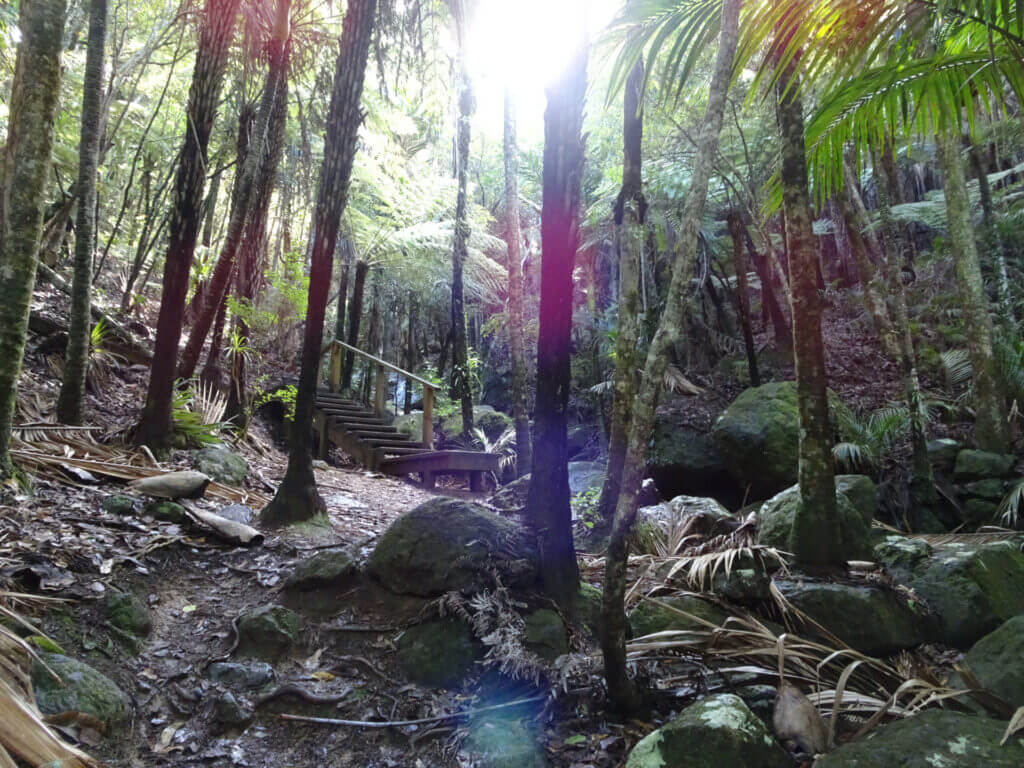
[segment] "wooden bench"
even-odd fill
[[[425,453],[381,458],[378,463],[380,471],[399,476],[416,473],[420,475],[424,489],[435,487],[436,476],[440,474],[468,474],[470,487],[472,491],[483,491],[483,473],[499,471],[501,457],[497,454],[469,451],[444,450]]]

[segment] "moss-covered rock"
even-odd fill
[[[594,489],[599,489],[603,483],[606,469],[606,465],[602,462],[575,461],[568,463],[568,478],[571,495],[581,493]]]
[[[896,721],[880,727],[867,737],[844,745],[815,762],[816,768],[931,768],[1018,768],[1024,764],[1024,739],[1012,737],[1004,747],[999,745],[1007,724],[988,718],[957,713],[949,710],[930,709],[916,716]]]
[[[297,641],[301,622],[299,616],[292,611],[280,605],[266,605],[247,612],[240,617],[237,623],[239,636],[238,655],[258,658],[270,661],[276,661],[289,652]]]
[[[758,543],[789,552],[791,530],[800,501],[799,486],[793,486],[766,501],[759,511]],[[837,489],[837,510],[839,517],[841,536],[846,558],[850,560],[867,560],[871,556],[870,528],[865,519],[865,515],[854,506],[847,497]]]
[[[997,501],[1001,500],[1005,492],[1006,488],[1004,481],[998,478],[989,478],[968,483],[963,486],[963,492],[970,497],[974,497],[991,501]]]
[[[568,636],[566,626],[559,614],[553,610],[541,608],[525,616],[524,643],[527,648],[541,658],[551,662],[569,652]]]
[[[112,494],[104,498],[101,503],[102,510],[107,513],[122,516],[132,515],[140,504],[138,500],[131,496],[123,494]]]
[[[1015,708],[1024,707],[1024,614],[1010,619],[997,629],[979,640],[966,655],[963,662],[970,670],[985,689],[995,694]]]
[[[600,430],[592,424],[579,424],[567,428],[567,452],[570,460],[580,458],[596,457],[600,452]]]
[[[962,444],[955,440],[947,438],[941,438],[928,441],[927,446],[927,450],[930,461],[937,468],[948,471],[952,469],[955,463],[957,456],[962,449]]]
[[[743,522],[713,498],[685,496],[678,496],[669,501],[638,510],[637,525],[664,525],[689,517],[697,518],[692,522],[692,533],[706,536],[728,534]]]
[[[499,510],[508,511],[517,511],[525,508],[530,482],[530,475],[529,473],[500,488],[487,502]]]
[[[187,516],[187,512],[183,506],[173,501],[167,500],[154,500],[146,507],[145,512],[150,516],[159,521],[180,524],[185,521]]]
[[[779,746],[765,725],[738,696],[731,694],[720,694],[705,698],[686,708],[676,719],[645,737],[634,748],[627,759],[626,768],[721,768],[726,765],[747,768],[791,768],[792,761],[788,753]]]
[[[957,482],[966,482],[990,478],[1001,478],[1006,477],[1011,473],[1015,460],[1013,456],[993,453],[974,449],[964,449],[957,454],[954,471],[954,477]]]
[[[660,420],[656,425],[648,457],[647,470],[662,495],[670,499],[681,495],[700,496],[709,496],[728,503],[738,502],[741,496],[737,491],[737,485],[730,474],[728,466],[716,447],[710,433],[677,426],[667,421]]]
[[[413,626],[403,633],[397,643],[397,662],[404,675],[410,680],[424,686],[436,688],[456,688],[472,674],[484,653],[482,645],[474,638],[470,628],[463,622],[453,619],[440,619]]]
[[[105,614],[108,622],[122,631],[141,637],[148,635],[152,628],[152,621],[150,613],[146,605],[135,595],[129,592],[116,592],[112,591],[107,593],[103,600]]]
[[[656,602],[645,600],[635,607],[628,617],[633,636],[638,637],[664,631],[682,631],[700,629],[706,629],[707,625],[682,614],[687,614],[719,626],[727,619],[729,614],[711,602],[692,595],[658,597]]]
[[[40,651],[39,658],[32,666],[32,682],[39,710],[46,716],[71,711],[82,712],[96,718],[108,729],[116,728],[126,721],[130,707],[129,699],[114,682],[88,664],[66,656]],[[53,677],[47,668],[57,675],[59,679]]]
[[[544,768],[548,765],[543,747],[537,737],[537,729],[530,720],[492,714],[488,716],[480,716],[471,720],[465,746],[466,750],[479,759],[473,764],[485,768]]]
[[[896,534],[886,536],[874,546],[874,559],[887,567],[898,580],[905,580],[917,568],[933,554],[933,549],[928,543],[920,539]]]
[[[490,441],[496,440],[507,429],[513,425],[512,418],[488,405],[478,405],[473,408],[474,427],[483,431]],[[461,410],[457,409],[454,414],[444,419],[441,425],[442,433],[447,441],[455,440],[461,436],[463,429]]]
[[[598,635],[600,631],[602,610],[603,593],[600,589],[586,583],[581,583],[576,599],[576,617],[585,631],[594,636]]]
[[[963,511],[963,518],[965,522],[975,526],[987,525],[995,523],[999,513],[999,504],[995,501],[978,498],[968,498],[964,503],[962,507]]]
[[[212,681],[245,689],[257,690],[266,686],[274,681],[274,669],[270,664],[263,662],[214,662],[207,669],[207,673]]]
[[[532,584],[536,578],[537,554],[534,540],[523,527],[472,503],[442,497],[428,501],[398,519],[380,538],[368,562],[368,572],[377,582],[394,593],[429,597],[438,596],[452,590],[473,590],[488,583],[490,570],[498,570],[509,586]]]
[[[208,447],[196,451],[193,457],[194,467],[211,478],[216,482],[234,486],[242,486],[249,470],[248,463],[238,454],[226,448],[218,447]]]
[[[835,485],[837,494],[844,496],[863,517],[867,526],[871,525],[877,511],[877,486],[871,478],[865,475],[846,474],[835,476]]]
[[[299,563],[284,584],[286,589],[305,591],[342,588],[351,584],[358,576],[358,566],[348,549],[328,549],[320,551]]]
[[[823,627],[856,650],[875,656],[886,655],[921,644],[929,638],[930,619],[916,611],[894,590],[884,587],[824,582],[776,580],[776,585],[785,597],[797,608]]]

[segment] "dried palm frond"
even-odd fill
[[[737,564],[754,564],[768,571],[780,568],[788,574],[784,554],[775,548],[759,545],[739,546],[704,554],[679,558],[673,565],[666,576],[666,582],[680,574],[685,584],[700,591],[709,590],[716,576],[720,572],[725,576],[729,575]]]
[[[909,534],[913,538],[921,540],[934,547],[939,547],[954,544],[978,545],[1006,541],[1020,541],[1024,547],[1024,536],[1018,531],[999,529],[1000,530],[983,531],[972,533],[924,534]]]
[[[102,431],[99,427],[87,426],[71,426],[47,422],[36,422],[16,425],[12,428],[12,437],[27,443],[51,442],[58,443],[66,443],[70,441],[76,441],[84,437],[91,437],[94,433]]]
[[[664,387],[667,391],[679,394],[696,396],[704,393],[705,390],[688,380],[679,368],[674,365],[669,365],[665,370],[663,383]]]
[[[1016,733],[1024,728],[1024,707],[1020,707],[1016,711],[1008,724],[1007,728],[1000,743],[1001,746],[1006,744],[1009,739]]]
[[[190,405],[191,410],[199,416],[203,424],[218,424],[222,423],[226,412],[228,399],[227,395],[219,392],[216,386],[210,382],[201,381],[194,387],[194,396]]]

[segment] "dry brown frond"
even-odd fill
[[[665,580],[670,581],[679,575],[688,586],[701,591],[709,590],[714,579],[720,572],[727,577],[739,563],[752,564],[768,571],[780,568],[787,573],[785,554],[774,548],[755,544],[748,546],[737,546],[722,550],[697,555],[678,558],[669,570]]]

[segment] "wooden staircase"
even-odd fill
[[[331,353],[328,387],[318,390],[314,415],[314,424],[319,436],[320,457],[326,460],[330,444],[334,444],[369,469],[395,475],[419,474],[425,487],[433,487],[437,474],[467,474],[472,491],[483,490],[483,474],[499,470],[500,458],[497,454],[468,451],[433,451],[433,404],[436,385],[335,339],[323,351]],[[406,378],[406,385],[419,384],[423,391],[423,427],[419,441],[389,425],[385,420],[389,370]],[[368,360],[376,367],[373,407],[343,396],[340,392],[341,386],[342,357],[345,351]]]

